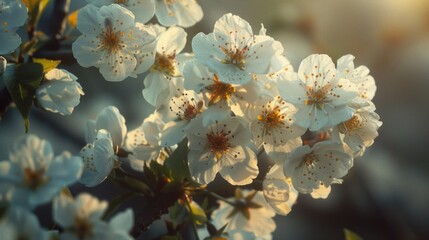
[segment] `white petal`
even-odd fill
[[[166,32],[162,33],[158,40],[156,50],[158,53],[163,54],[169,55],[173,54],[177,54],[181,52],[185,46],[186,42],[186,38],[187,34],[182,28],[178,27],[170,27]]]
[[[96,129],[105,129],[111,134],[112,140],[114,146],[122,146],[123,141],[125,138],[127,132],[127,128],[125,124],[125,118],[121,114],[117,108],[113,106],[109,106],[102,109],[97,116],[95,121],[95,125]]]
[[[234,185],[243,185],[250,184],[257,176],[259,172],[257,165],[257,159],[255,154],[253,150],[246,146],[239,146],[231,149],[218,160],[221,165],[220,173],[225,180]]]
[[[303,60],[300,65],[298,71],[299,78],[307,83],[308,86],[313,86],[317,85],[320,86],[324,86],[326,81],[328,82],[335,77],[336,71],[335,66],[331,59],[328,55],[320,54],[313,54]]]
[[[188,156],[188,162],[190,173],[197,182],[201,184],[207,184],[211,182],[215,179],[216,174],[219,172],[220,168],[219,164],[215,161],[214,156],[210,151],[202,152],[204,151],[194,150],[190,149]]]

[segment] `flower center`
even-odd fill
[[[24,171],[24,177],[25,183],[30,189],[34,190],[46,183],[48,179],[47,178],[44,173],[45,173],[45,169],[43,168],[36,170],[34,170],[30,168],[25,168]]]
[[[214,133],[214,132],[207,134],[207,145],[211,152],[215,153],[216,158],[219,159],[223,154],[225,152],[230,148],[229,140],[227,136],[229,134],[223,133],[223,131],[219,133]]]
[[[211,95],[209,101],[209,105],[215,104],[222,100],[226,101],[230,99],[232,94],[236,92],[236,89],[230,84],[223,83],[219,80],[217,75],[215,73],[213,80],[214,80],[212,84],[206,87],[206,91],[207,89],[209,91]]]
[[[312,153],[308,153],[310,154],[305,155],[303,163],[304,165],[305,163],[306,167],[309,167],[311,166],[315,163],[313,162],[318,162],[318,158]]]
[[[116,0],[116,3],[119,4],[125,4],[129,1],[127,0]]]
[[[86,219],[76,218],[75,220],[73,229],[76,234],[78,237],[78,239],[85,239],[85,237],[93,235],[92,234],[93,227]]]
[[[169,55],[162,54],[158,53],[156,53],[155,62],[153,68],[153,69],[164,73],[171,76],[175,76],[176,74],[176,69],[174,65],[175,61],[175,54]]]
[[[338,127],[339,127],[340,132],[344,134],[347,133],[348,133],[354,130],[361,128],[363,124],[362,123],[360,118],[356,115],[355,114],[352,118],[347,121],[340,123]]]
[[[112,23],[110,19],[106,17],[105,22],[105,28],[100,36],[101,48],[107,50],[109,54],[113,52],[116,52],[121,49],[120,32],[114,32],[115,28],[112,27]]]
[[[248,53],[249,49],[246,45],[243,49],[238,49],[238,48],[234,50],[225,48],[221,46],[220,49],[223,51],[227,58],[222,60],[222,63],[225,64],[230,64],[234,65],[241,70],[244,70],[246,61],[245,60],[247,56],[247,51]]]
[[[268,105],[268,107],[263,106],[263,109],[260,115],[258,115],[258,121],[263,122],[268,129],[278,128],[282,126],[284,124],[283,119],[284,121],[285,116],[280,113],[280,107],[278,106],[273,107],[275,108],[270,109],[270,105]]]
[[[194,105],[190,102],[189,101],[185,109],[183,114],[183,118],[187,120],[190,120],[196,117],[196,115],[200,113],[201,112],[202,102],[198,102],[197,106]]]
[[[314,105],[319,109],[323,109],[324,105],[332,101],[328,99],[326,99],[328,94],[331,89],[331,88],[330,84],[328,84],[317,90],[314,90],[314,88],[309,86],[307,86],[307,88],[306,92],[307,98],[304,103],[307,105]]]

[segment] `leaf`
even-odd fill
[[[190,210],[190,214],[192,214],[196,224],[199,225],[201,225],[207,222],[207,217],[203,209],[194,201],[190,201],[189,204]]]
[[[135,196],[135,194],[131,192],[125,192],[127,193],[123,193],[110,200],[109,203],[107,210],[104,212],[103,219],[107,219],[126,201]]]
[[[353,232],[348,229],[344,229],[345,239],[346,240],[362,240],[364,239],[360,237],[360,236]]]
[[[181,142],[173,153],[165,160],[164,165],[169,171],[172,178],[177,181],[183,181],[183,179],[187,178],[188,180],[192,179],[190,174],[188,165],[187,161],[188,149],[187,145],[187,141],[186,139]]]
[[[29,15],[29,20],[28,24],[33,27],[36,26],[44,10],[49,2],[49,0],[23,0],[28,9]]]
[[[70,27],[75,28],[77,24],[77,19],[79,10],[76,10],[74,11],[67,16],[67,23],[68,23]]]
[[[55,68],[61,63],[61,60],[51,60],[43,58],[33,58],[33,62],[42,64],[43,68],[43,73],[46,73]]]
[[[28,115],[32,105],[34,96],[37,88],[38,88],[43,77],[43,66],[38,63],[25,63],[20,65],[12,65],[7,68],[3,75],[4,82],[8,91],[10,94],[12,99],[16,105],[20,112],[24,120],[25,131],[27,134],[29,127],[29,119]]]

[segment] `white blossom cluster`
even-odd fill
[[[0,217],[0,227],[2,234],[2,239],[32,239],[37,240],[54,239],[132,239],[128,233],[133,225],[134,220],[133,213],[130,209],[116,215],[107,222],[101,219],[108,206],[107,201],[100,201],[96,198],[86,193],[79,194],[76,199],[63,193],[63,189],[74,183],[81,178],[84,163],[80,157],[73,156],[67,151],[55,157],[51,145],[48,141],[41,139],[34,135],[28,135],[16,144],[9,156],[9,160],[0,161],[0,202],[8,206],[5,214]],[[52,200],[53,206],[53,220],[65,230],[60,233],[56,231],[49,231],[41,227],[37,218],[31,211],[42,204],[50,203]]]
[[[182,141],[187,140],[187,162],[193,181],[204,187],[215,180],[217,174],[231,185],[240,186],[251,184],[259,175],[258,161],[262,161],[261,153],[269,158],[271,168],[263,180],[263,191],[237,190],[235,198],[219,202],[219,208],[212,213],[212,223],[218,228],[225,226],[226,239],[270,239],[275,227],[274,214],[287,215],[300,194],[310,194],[314,198],[327,198],[333,184],[339,184],[354,164],[354,158],[361,156],[374,141],[381,123],[372,102],[376,89],[375,82],[366,66],[355,67],[353,55],[342,56],[335,65],[329,55],[315,54],[304,59],[296,71],[285,56],[282,44],[266,34],[264,26],[256,34],[248,22],[231,13],[223,15],[215,24],[212,33],[200,33],[192,38],[192,53],[183,52],[187,39],[185,28],[195,25],[204,15],[195,0],[88,0],[88,5],[79,10],[77,28],[82,33],[72,45],[73,55],[82,67],[96,67],[107,81],[119,82],[129,77],[144,76],[142,97],[156,109],[138,128],[128,131],[125,118],[115,106],[108,106],[101,110],[94,120],[88,120],[86,127],[86,144],[75,158],[66,152],[54,158],[51,144],[31,134],[17,144],[7,161],[0,161],[0,200],[9,203],[8,213],[0,220],[0,230],[13,238],[46,239],[55,234],[61,239],[131,239],[128,233],[133,224],[133,212],[128,210],[113,217],[109,222],[102,220],[108,204],[84,193],[75,198],[59,193],[63,188],[78,181],[89,187],[97,186],[107,178],[114,168],[126,163],[134,170],[142,172],[151,160],[162,165]],[[54,68],[46,73],[34,96],[40,106],[49,111],[69,115],[78,104],[83,91],[75,75],[65,70]],[[15,30],[26,22],[27,11],[23,3],[13,0],[0,0],[0,54],[9,54],[16,50],[21,41]],[[53,219],[64,230],[60,233],[48,232],[40,227],[36,218],[30,211],[36,207],[53,201]],[[148,22],[154,15],[162,26]],[[5,58],[2,58],[2,72],[7,71]],[[24,226],[25,231],[18,230],[15,226]]]
[[[284,215],[289,213],[299,194],[310,194],[315,198],[325,198],[330,194],[332,184],[339,184],[353,165],[355,157],[361,156],[367,147],[371,146],[381,125],[372,100],[376,90],[375,81],[365,66],[354,67],[354,56],[347,55],[338,59],[336,66],[329,56],[321,54],[311,55],[302,61],[296,72],[283,53],[283,45],[266,34],[266,30],[263,26],[256,35],[248,22],[233,14],[225,14],[215,23],[213,31],[208,34],[200,33],[192,38],[192,53],[181,53],[186,43],[187,33],[179,26],[171,26],[167,29],[157,25],[143,25],[136,20],[139,13],[127,5],[112,4],[98,9],[92,6],[82,9],[79,18],[78,28],[83,34],[74,44],[74,53],[81,66],[97,66],[108,81],[120,81],[127,77],[147,71],[144,80],[143,98],[155,108],[155,113],[144,120],[141,126],[127,133],[124,118],[115,107],[109,107],[101,111],[96,121],[88,131],[97,138],[92,138],[81,153],[85,163],[84,177],[80,181],[90,186],[96,185],[108,175],[118,160],[113,149],[122,148],[130,152],[129,163],[134,170],[143,171],[143,166],[151,160],[162,164],[165,158],[183,139],[187,139],[189,151],[187,155],[189,170],[194,180],[203,185],[211,183],[218,174],[230,184],[242,186],[252,183],[259,173],[258,157],[263,151],[272,161],[272,166],[263,182],[263,192],[255,196],[265,196],[263,211],[273,211],[265,219],[270,219],[276,213]],[[227,229],[231,231],[244,228],[242,224],[258,224],[245,218],[232,225],[230,205],[222,202],[220,208],[213,214],[225,216],[220,220],[215,217],[216,224],[220,227],[228,222]],[[269,239],[275,227],[273,222],[266,230],[259,233],[250,225],[247,230],[256,236]]]

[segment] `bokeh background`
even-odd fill
[[[261,22],[267,29],[267,34],[282,42],[287,56],[296,70],[301,60],[313,53],[326,53],[335,60],[346,53],[356,55],[355,65],[367,65],[375,79],[378,87],[374,102],[383,123],[375,143],[354,165],[342,184],[333,186],[331,194],[327,200],[315,200],[308,196],[301,195],[289,216],[276,216],[277,229],[273,235],[273,239],[343,239],[343,229],[347,228],[357,233],[365,239],[429,239],[429,32],[429,0],[241,0],[199,0],[205,15],[202,21],[188,30],[188,42],[187,51],[191,51],[190,44],[192,37],[199,32],[211,33],[215,21],[224,14],[230,12],[240,16],[251,24],[255,32],[259,31]],[[128,129],[136,128],[153,109],[144,100],[141,94],[144,75],[136,79],[131,78],[119,83],[110,83],[103,80],[97,69],[80,67],[75,62],[70,51],[70,44],[79,33],[73,32],[69,39],[62,43],[60,53],[47,50],[40,55],[55,56],[64,60],[61,67],[67,69],[76,75],[85,92],[80,104],[71,116],[65,117],[35,109],[30,114],[30,133],[35,134],[52,142],[57,153],[67,149],[76,155],[83,145],[86,120],[94,117],[106,105],[116,105],[127,120]],[[11,108],[0,121],[0,159],[7,159],[14,142],[25,134],[23,124],[17,109]],[[100,186],[89,191],[108,197],[107,186]],[[86,5],[85,0],[72,0],[71,11]],[[41,28],[49,29],[51,15],[44,14]],[[51,3],[47,8],[47,13],[55,9]],[[80,187],[75,187],[73,191],[80,191]]]

